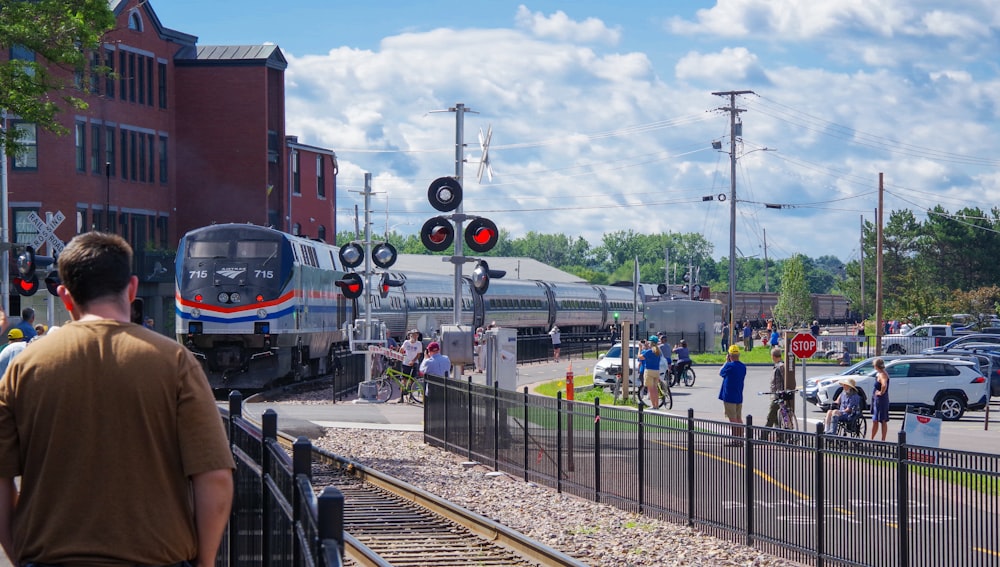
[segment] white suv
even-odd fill
[[[886,371],[890,377],[889,396],[891,410],[903,410],[908,406],[933,409],[941,413],[942,420],[953,421],[960,419],[967,409],[974,410],[983,409],[989,402],[989,381],[983,376],[975,362],[967,359],[957,359],[922,357],[916,358],[905,357],[886,362]],[[838,378],[825,380],[818,384],[817,396],[820,406],[833,406],[842,389]],[[864,407],[869,407],[876,374],[872,371],[867,375],[855,378]]]
[[[612,367],[619,371],[621,367],[622,343],[618,342],[614,344],[608,352],[600,355],[598,362],[593,366],[593,382],[595,387],[608,387],[614,385],[616,378],[616,374],[609,371]],[[639,342],[633,342],[629,352],[631,384],[638,385],[641,379],[636,375],[639,364],[638,356],[641,352]],[[661,380],[665,375],[666,367],[665,358],[661,357],[660,372]]]

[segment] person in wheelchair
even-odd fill
[[[836,433],[839,422],[850,422],[860,416],[861,412],[861,399],[854,379],[849,378],[840,381],[839,384],[842,385],[842,391],[838,398],[839,403],[839,407],[828,411],[825,420],[825,431],[828,435]]]
[[[671,386],[676,385],[686,369],[690,367],[692,363],[686,341],[687,340],[681,339],[678,345],[671,350],[676,355],[677,361],[672,367],[672,371]]]

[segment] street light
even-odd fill
[[[111,233],[110,202],[110,189],[111,167],[110,161],[106,161],[106,209],[105,213],[106,219],[105,226],[106,224],[106,232]]]

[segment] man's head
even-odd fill
[[[22,320],[29,323],[33,323],[35,316],[35,311],[32,307],[27,307],[21,310],[21,314]]]
[[[428,344],[427,349],[428,353],[433,355],[440,351],[440,347],[439,343],[435,341]]]
[[[23,341],[25,337],[22,331],[18,328],[14,328],[8,332],[7,337],[9,342],[14,342]]]
[[[738,345],[731,345],[728,349],[728,354],[730,358],[738,360],[740,355],[740,350]]]
[[[782,357],[782,352],[780,348],[772,348],[771,353],[772,359],[776,362],[781,361]]]
[[[58,262],[60,279],[77,307],[84,307],[96,300],[120,295],[131,283],[132,249],[124,239],[116,235],[97,232],[86,232],[78,235],[71,240],[60,255]]]

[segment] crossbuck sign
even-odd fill
[[[65,245],[54,233],[55,229],[65,220],[65,216],[61,211],[57,211],[47,222],[42,220],[36,213],[32,212],[27,216],[27,220],[31,223],[38,233],[34,240],[28,244],[37,250],[44,244],[48,244],[50,256],[63,252]]]

